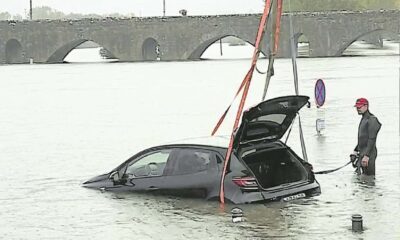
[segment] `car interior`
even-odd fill
[[[176,151],[171,154],[169,158],[166,166],[164,171],[164,175],[179,175],[190,174],[207,170],[210,162],[209,157],[210,159],[210,154],[205,152],[190,150],[179,150],[181,151]]]
[[[284,184],[307,180],[308,173],[305,168],[299,160],[286,149],[269,149],[265,150],[259,150],[241,157],[246,164],[251,170],[254,174],[262,188],[266,189],[278,186]]]

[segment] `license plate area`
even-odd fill
[[[299,194],[292,195],[282,198],[282,201],[286,202],[302,198],[306,197],[306,194],[304,193],[297,193]]]

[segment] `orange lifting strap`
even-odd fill
[[[226,156],[225,156],[223,172],[222,171],[220,186],[220,203],[224,204],[224,181],[226,173],[228,162],[229,162],[233,147],[234,133],[237,129],[239,124],[240,119],[248,92],[253,74],[254,70],[256,66],[257,60],[261,51],[260,48],[260,43],[264,34],[264,32],[267,26],[267,20],[270,13],[271,7],[271,0],[266,0],[263,14],[261,18],[255,43],[255,49],[253,54],[252,63],[250,68],[235,95],[233,100],[219,120],[212,132],[212,136],[215,134],[222,123],[235,99],[239,94],[244,86],[244,89],[235,120]],[[276,22],[275,37],[274,39],[275,43],[273,51],[273,54],[275,54],[278,48],[279,35],[280,27],[280,22],[282,11],[282,0],[277,0],[277,7]]]

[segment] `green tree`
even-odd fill
[[[66,14],[60,11],[51,8],[47,6],[40,6],[42,7],[37,7],[33,8],[33,18],[36,19],[73,19],[94,18],[98,18],[113,17],[120,18],[127,17],[131,17],[135,15],[133,14],[124,15],[117,13],[105,14],[101,15],[92,13],[90,14],[72,13]]]
[[[14,20],[22,21],[23,19],[23,17],[19,14],[15,14],[17,15],[13,15],[12,18]]]
[[[124,15],[117,13],[111,13],[109,14],[102,15],[105,16],[116,18],[121,18],[126,17]]]
[[[288,11],[324,11],[347,10],[352,10],[356,11],[363,10],[369,10],[392,9],[400,9],[400,0],[347,0],[283,0],[283,10],[287,12]]]
[[[71,13],[65,16],[67,17],[65,18],[70,19],[75,19],[92,18],[102,18],[102,16],[97,14],[85,14],[75,13]]]
[[[400,1],[398,0],[383,0],[385,1],[379,0],[360,0],[360,2],[362,5],[363,9],[368,10],[390,9],[400,9]]]
[[[11,14],[7,12],[0,12],[0,20],[10,20],[11,18]]]
[[[36,7],[32,9],[33,20],[34,19],[60,19],[65,18],[65,14],[63,12],[59,11],[56,10],[46,6],[42,6],[40,7]]]
[[[284,1],[283,7],[284,11],[322,11],[343,10],[355,10],[360,9],[361,5],[360,0],[287,0],[289,1]],[[290,3],[290,7],[289,9],[289,5]]]

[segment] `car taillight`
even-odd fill
[[[232,179],[232,181],[237,185],[242,188],[258,188],[258,185],[255,178],[253,177],[237,177]]]

